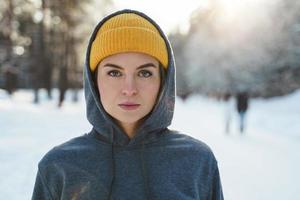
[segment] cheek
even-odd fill
[[[154,95],[155,93],[157,95],[159,91],[160,85],[161,84],[157,84],[152,87],[151,88],[151,89]]]
[[[153,84],[149,83],[151,84],[147,84],[143,85],[140,89],[140,92],[143,92],[145,96],[147,96],[148,99],[154,101],[156,100],[159,90],[160,84],[158,83],[151,83]]]
[[[114,96],[117,90],[117,89],[114,85],[110,84],[107,84],[107,81],[105,84],[101,83],[102,82],[98,80],[98,92],[99,92],[102,104],[104,104],[108,101],[112,101],[110,100],[113,99]]]

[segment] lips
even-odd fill
[[[141,104],[138,104],[130,102],[126,102],[119,104],[120,107],[125,110],[133,110],[137,109],[140,105]]]

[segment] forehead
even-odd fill
[[[158,60],[155,58],[147,54],[136,52],[126,52],[124,53],[120,53],[109,56],[103,59],[100,63],[100,65],[104,65],[108,63],[110,63],[122,66],[124,65],[129,66],[135,66],[137,67],[143,64],[150,63],[155,64],[153,65],[158,66],[159,64]]]

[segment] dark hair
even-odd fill
[[[93,74],[93,80],[96,87],[97,89],[98,85],[98,81],[97,77],[98,75],[98,71],[99,65],[97,65],[96,69],[92,72]]]
[[[160,78],[160,85],[159,94],[160,94],[163,87],[164,86],[167,72],[166,70],[160,62],[159,64]]]

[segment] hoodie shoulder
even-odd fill
[[[91,157],[96,150],[101,146],[99,144],[98,147],[95,143],[87,138],[87,135],[84,135],[71,139],[68,141],[57,146],[56,146],[44,155],[44,156],[39,163],[39,168],[41,169],[68,163],[75,163],[79,161],[82,162],[82,160],[86,157]]]
[[[165,139],[168,145],[173,145],[180,149],[184,151],[184,150],[195,155],[201,155],[201,158],[211,162],[211,164],[216,165],[217,165],[217,161],[212,150],[207,144],[200,140],[193,137],[174,130],[170,130],[165,134]]]

